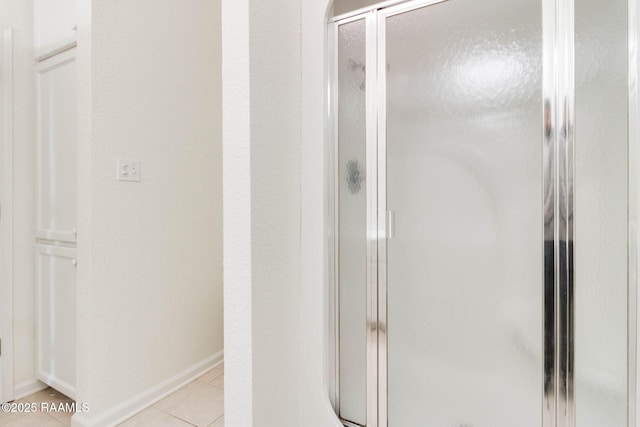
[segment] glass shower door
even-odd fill
[[[335,249],[338,413],[347,427],[630,427],[636,424],[638,232],[640,167],[637,33],[640,20],[637,0],[484,0],[411,0],[385,3],[331,20],[334,43],[332,109],[335,122]]]
[[[380,231],[388,233],[380,251],[388,257],[381,265],[381,277],[386,277],[386,342],[388,402],[386,407],[389,427],[462,426],[486,427],[541,427],[543,411],[543,191],[542,21],[540,0],[454,0],[389,15],[381,11],[378,41],[385,60],[377,73],[382,82],[380,118],[382,140],[380,154],[386,176],[386,222]]]

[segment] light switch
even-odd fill
[[[117,180],[122,181],[126,181],[139,182],[141,179],[140,160],[122,159],[117,159]]]

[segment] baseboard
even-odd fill
[[[42,390],[47,389],[48,385],[36,379],[25,381],[15,385],[13,395],[14,393],[14,400],[18,400]]]
[[[94,417],[89,418],[86,413],[76,413],[72,418],[72,427],[110,427],[120,423],[140,412],[217,366],[223,362],[223,350],[202,361],[192,366],[154,387],[150,388],[115,407]]]

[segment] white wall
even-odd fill
[[[223,56],[225,263],[225,341],[227,360],[225,367],[225,422],[228,427],[264,426],[340,426],[329,405],[327,387],[327,302],[325,280],[324,138],[325,96],[324,53],[327,2],[314,0],[282,0],[266,3],[260,0],[223,0]]]
[[[19,386],[35,380],[34,307],[34,220],[33,216],[34,184],[34,110],[33,5],[31,1],[19,0],[1,0],[0,5],[0,24],[13,29],[14,84],[13,93],[14,106],[13,111],[13,185],[14,257],[14,320],[14,384]]]
[[[375,4],[382,2],[379,0],[335,0],[334,5],[334,14],[337,15],[355,10]]]
[[[74,419],[75,424],[105,424],[117,406],[135,400],[135,396],[223,350],[222,275],[222,243],[220,5],[218,1],[192,0],[187,8],[182,1],[133,0],[121,1],[105,0],[79,1],[78,47],[79,105],[78,341],[78,401],[91,403],[91,411]],[[141,159],[141,183],[116,182],[116,158]]]
[[[224,159],[225,263],[225,335],[227,362],[225,366],[225,422],[227,426],[299,426],[298,402],[299,332],[300,228],[300,6],[298,0],[267,2],[260,0],[223,0]]]
[[[223,208],[224,256],[225,377],[225,425],[230,426],[253,426],[253,342],[252,305],[251,172],[250,49],[249,18],[250,0],[222,0],[222,24],[223,144]]]

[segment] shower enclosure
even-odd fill
[[[332,18],[329,23],[330,53],[330,106],[333,129],[330,205],[333,219],[331,269],[333,278],[336,373],[334,407],[346,426],[389,427],[635,427],[636,375],[636,294],[638,183],[637,0],[485,0],[416,0],[389,2]]]

